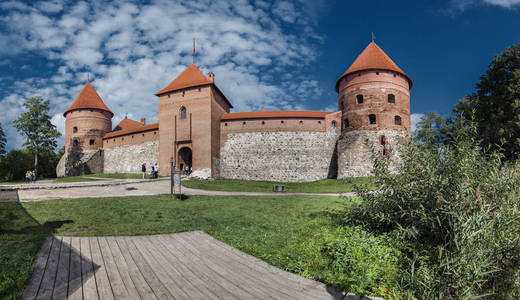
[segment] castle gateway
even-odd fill
[[[57,167],[57,176],[69,176],[87,173],[139,173],[144,163],[148,169],[157,162],[161,176],[170,174],[170,160],[179,168],[191,168],[197,176],[257,180],[284,181],[311,181],[328,178],[343,178],[369,175],[372,171],[371,152],[365,141],[369,140],[381,154],[398,160],[397,145],[398,139],[408,137],[410,133],[410,90],[413,81],[372,41],[334,85],[338,95],[338,111],[332,112],[318,111],[268,111],[231,113],[232,105],[215,83],[215,76],[212,72],[205,76],[195,64],[190,65],[168,85],[155,94],[159,98],[158,123],[148,125],[143,117],[139,122],[125,118],[112,130],[112,120],[113,114],[88,81],[72,104],[64,113],[66,119],[65,152]]]

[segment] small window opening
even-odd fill
[[[380,138],[380,144],[384,146],[385,144],[386,146],[386,138],[383,134]]]
[[[181,112],[180,110],[181,114],[181,119],[185,119],[186,117],[186,109],[185,107],[181,107]]]
[[[400,116],[395,116],[394,119],[394,124],[396,125],[400,125],[402,124],[402,120]]]
[[[303,120],[299,120],[301,121],[298,123],[303,124]]]
[[[285,121],[281,120],[281,124],[284,124],[284,122]]]
[[[262,121],[262,125],[266,124],[265,123],[265,121]]]
[[[388,152],[386,148],[383,148],[383,153],[382,151],[383,156],[388,156]]]
[[[379,75],[379,72],[376,72],[376,75]]]
[[[76,146],[78,146],[79,143],[77,139],[74,139],[73,141],[73,145]]]
[[[132,134],[131,138],[133,139],[134,137]]]
[[[201,88],[199,86],[198,91],[199,92],[201,92]]]
[[[168,94],[168,98],[170,98],[170,94]]]
[[[364,99],[363,95],[357,95],[356,98],[357,98],[357,102],[358,104],[362,104],[364,100]]]
[[[344,123],[345,128],[348,128],[349,126],[349,121],[350,120],[346,119],[345,118]]]
[[[228,126],[228,123],[223,124],[226,126]]]
[[[125,138],[121,138],[122,142],[124,139]]]
[[[246,124],[245,120],[242,124],[242,125],[246,125]]]
[[[396,74],[394,72],[393,77],[396,77]]]
[[[185,91],[182,92],[182,97],[186,96],[185,95]]]
[[[146,134],[142,134],[143,138],[145,135]]]
[[[369,120],[370,124],[376,124],[376,115],[372,114],[369,115]]]
[[[318,124],[321,124],[321,121],[318,121]]]
[[[361,73],[358,73],[358,77],[362,76],[361,75]]]
[[[332,127],[336,127],[336,121],[332,121],[331,123]]]
[[[73,133],[77,133],[78,131],[78,127],[73,127]]]
[[[154,132],[154,135],[158,134],[156,133],[158,132]]]
[[[94,139],[90,139],[89,141],[89,145],[92,145],[90,146],[94,145],[94,141],[95,143]]]
[[[395,95],[393,94],[389,94],[388,97],[388,103],[395,103]]]

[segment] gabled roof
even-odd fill
[[[106,139],[121,136],[128,135],[134,133],[139,133],[143,132],[148,131],[158,130],[159,126],[158,122],[153,124],[150,124],[126,129],[114,131],[107,133],[103,136],[103,139]]]
[[[160,95],[169,92],[187,88],[192,87],[203,85],[212,84],[213,82],[206,78],[206,77],[195,64],[191,64],[178,76],[167,86],[156,93],[155,95],[159,96]]]
[[[348,69],[336,82],[335,88],[338,92],[338,85],[341,79],[346,76],[353,73],[364,70],[372,70],[377,69],[384,70],[388,70],[397,72],[405,76],[408,79],[411,89],[412,85],[412,81],[409,76],[398,67],[392,60],[375,42],[371,42],[356,59],[352,65]]]
[[[69,112],[74,110],[81,109],[96,109],[103,110],[109,112],[113,116],[114,114],[110,110],[104,103],[92,85],[88,82],[87,82],[69,108],[65,111],[64,116]]]
[[[320,111],[261,111],[257,112],[248,112],[228,113],[224,113],[221,118],[221,121],[227,120],[248,119],[253,119],[276,118],[315,118],[324,119],[326,115],[333,113],[334,112]]]
[[[133,120],[132,119],[124,118],[114,129],[113,131],[124,130],[137,127],[140,127],[144,125],[143,123]]]

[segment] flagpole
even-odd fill
[[[192,64],[194,64],[194,59],[196,50],[195,45],[195,39],[193,39],[193,49],[192,60]]]

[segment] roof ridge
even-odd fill
[[[64,116],[69,112],[73,110],[82,109],[97,109],[106,111],[110,113],[113,118],[114,113],[107,107],[95,89],[90,83],[88,80],[69,108],[64,112]]]
[[[213,84],[213,81],[209,80],[195,64],[190,64],[186,69],[173,80],[165,87],[159,91],[154,94],[158,96],[170,92],[191,87],[209,84]]]

